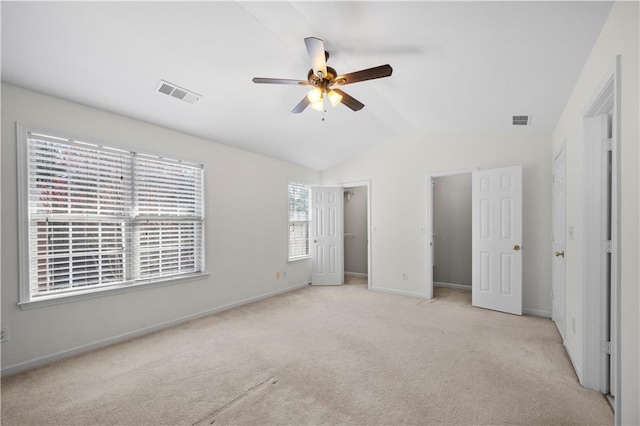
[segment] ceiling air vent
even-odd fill
[[[161,79],[156,88],[156,91],[176,98],[192,104],[198,101],[202,96],[196,93],[180,87],[176,85],[163,80]]]
[[[512,124],[515,126],[528,126],[530,123],[531,116],[523,115],[514,115],[512,118]]]

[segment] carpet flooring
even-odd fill
[[[357,425],[436,424],[613,425],[613,413],[602,395],[580,387],[551,320],[529,316],[521,317],[470,307],[470,292],[438,287],[433,301],[368,291],[365,284],[352,283],[338,287],[309,287],[179,325],[162,331],[2,379],[2,425],[227,425],[299,425],[350,424]]]

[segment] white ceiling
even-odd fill
[[[552,132],[611,7],[610,2],[181,2],[2,2],[2,77],[3,81],[241,148],[320,170],[342,161],[383,140],[399,133],[428,129],[515,132]],[[388,63],[394,68],[392,77],[343,86],[343,90],[367,105],[357,113],[342,105],[330,109],[322,122],[322,114],[309,108],[301,114],[289,113],[308,91],[306,87],[253,84],[253,76],[304,79],[310,66],[302,38],[309,36],[322,38],[331,56],[328,63],[341,74]],[[154,91],[160,78],[204,95],[197,104],[189,104]],[[511,116],[532,114],[531,127],[513,128]]]

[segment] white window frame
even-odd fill
[[[311,259],[310,245],[311,221],[311,185],[293,181],[289,181],[287,187],[287,210],[288,222],[287,230],[288,234],[287,241],[288,261],[293,262],[301,260]],[[306,188],[309,194],[307,209],[307,220],[296,220],[291,217],[291,202],[290,191],[292,186]],[[307,227],[307,241],[306,254],[302,255],[292,256],[291,249],[291,227],[301,223],[305,223]]]
[[[18,304],[21,309],[29,309],[69,302],[111,294],[120,293],[199,279],[207,276],[205,264],[204,165],[180,160],[170,160],[162,157],[120,148],[111,143],[107,144],[33,126],[16,123],[18,172],[19,254],[19,276],[20,298]],[[123,268],[128,270],[124,273],[124,279],[113,284],[94,284],[84,287],[71,288],[67,291],[40,295],[32,294],[30,270],[31,266],[30,239],[31,235],[30,226],[31,213],[29,203],[30,192],[29,183],[29,134],[47,135],[69,145],[85,144],[92,149],[119,150],[129,156],[139,156],[156,160],[167,164],[178,163],[186,165],[192,169],[200,169],[200,192],[197,196],[200,209],[198,213],[188,219],[197,223],[200,227],[200,240],[194,243],[197,259],[192,271],[141,279],[134,276],[138,252],[134,238],[138,223],[149,220],[151,216],[138,214],[138,203],[133,201],[127,213],[122,216],[122,221],[126,223],[128,237],[125,243],[124,256],[129,260],[124,261]],[[181,216],[168,217],[158,215],[156,221],[173,221],[178,222]],[[130,188],[133,195],[134,184]],[[101,220],[100,216],[90,216]]]

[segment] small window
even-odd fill
[[[296,260],[310,257],[309,239],[310,225],[310,209],[311,187],[307,185],[296,183],[289,183],[288,188],[289,212],[289,252],[288,256],[289,260]]]
[[[18,126],[21,212],[21,303],[94,291],[180,277],[204,272],[204,171],[201,165],[112,148],[93,143],[74,140],[47,132],[38,132]]]

